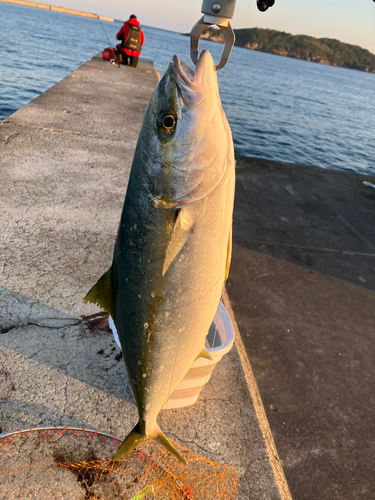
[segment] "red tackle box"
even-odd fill
[[[114,53],[114,49],[112,48],[105,48],[102,54],[102,59],[105,61],[110,61],[115,59]]]

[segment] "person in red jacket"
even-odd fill
[[[122,63],[134,67],[136,67],[138,63],[138,59],[141,53],[141,49],[144,43],[144,33],[135,15],[131,15],[128,21],[126,21],[116,36],[117,40],[121,40],[121,44],[116,46],[122,57]]]

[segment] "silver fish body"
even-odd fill
[[[125,201],[115,247],[112,266],[87,295],[85,299],[100,304],[112,315],[121,341],[126,366],[139,414],[139,422],[120,447],[115,458],[119,457],[147,439],[156,439],[183,462],[182,457],[161,432],[156,422],[157,416],[173,391],[199,356],[208,354],[204,347],[206,335],[215,315],[230,262],[232,217],[234,196],[234,157],[231,133],[221,105],[213,62],[209,52],[203,51],[195,73],[175,56],[153,93],[141,130],[134,158]]]

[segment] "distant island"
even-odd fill
[[[318,39],[307,35],[296,35],[269,29],[249,28],[234,30],[236,38],[235,45],[244,48],[315,62],[322,64],[337,66],[368,72],[375,73],[375,55],[366,49],[353,45],[341,42],[335,39],[325,38]],[[223,33],[216,28],[210,27],[202,34],[202,38],[215,42],[223,43]]]

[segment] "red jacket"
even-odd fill
[[[129,32],[129,25],[139,26],[140,24],[137,19],[133,18],[125,22],[123,26],[117,34],[116,37],[119,41],[124,39],[125,41],[128,36]],[[129,56],[133,55],[135,57],[139,57],[141,53],[130,50],[123,47],[121,47],[121,49],[125,54]],[[141,43],[143,47],[144,41],[144,33],[142,29],[141,30]]]

